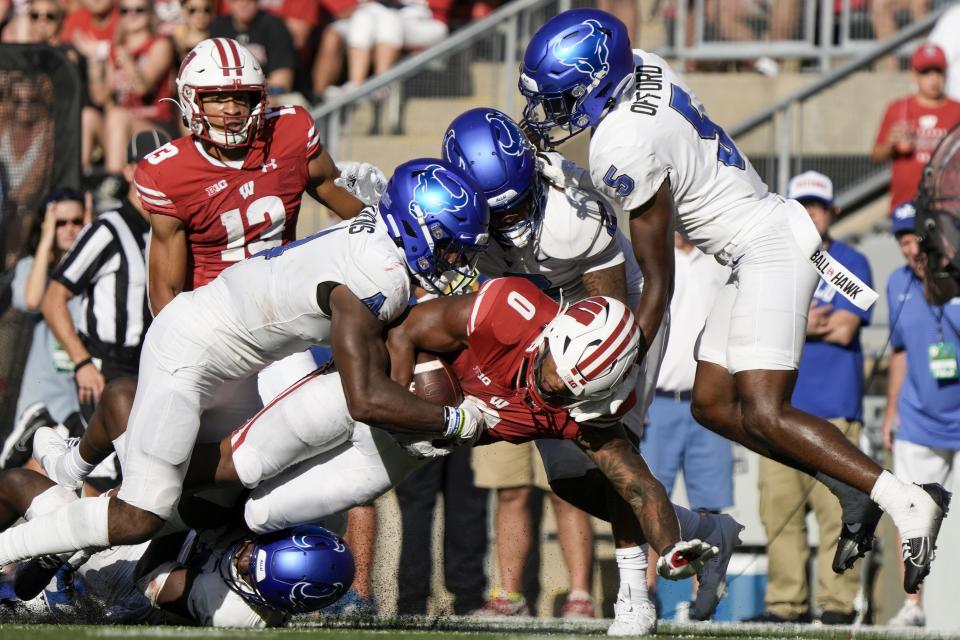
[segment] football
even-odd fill
[[[459,405],[462,400],[462,392],[458,381],[450,368],[443,360],[432,354],[420,352],[417,356],[413,380],[409,389],[417,396],[429,402],[444,405]]]

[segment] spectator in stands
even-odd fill
[[[174,121],[174,105],[166,99],[173,97],[174,50],[170,39],[154,34],[152,0],[120,0],[121,27],[107,59],[90,63],[92,68],[90,90],[94,102],[106,104],[103,138],[106,171],[113,174],[122,173],[125,163],[125,151],[128,141],[138,132],[171,127]]]
[[[358,86],[364,82],[370,73],[372,61],[374,75],[379,75],[390,69],[396,62],[404,50],[413,50],[426,48],[442,40],[449,33],[445,13],[433,10],[426,0],[367,0],[360,3],[351,17],[348,32],[348,89]]]
[[[892,102],[888,107],[877,135],[871,157],[874,162],[881,163],[892,161],[891,196],[891,206],[895,207],[915,197],[923,168],[942,137],[960,121],[960,103],[949,99],[944,93],[945,70],[947,66],[944,51],[934,44],[924,43],[917,48],[910,61],[917,86],[917,94]]]
[[[954,100],[960,101],[960,40],[957,36],[960,31],[960,4],[948,9],[937,21],[927,40],[938,46],[944,51],[947,63],[947,68],[945,84],[945,92],[948,97]]]
[[[53,126],[51,117],[52,89],[48,80],[42,82],[40,78],[21,75],[15,77],[10,83],[7,95],[11,117],[0,120],[0,171],[3,175],[6,205],[22,212],[28,208],[31,215],[46,186],[53,160],[52,147]],[[12,221],[4,220],[5,228]]]
[[[346,52],[346,42],[351,17],[357,5],[355,0],[324,0],[323,8],[328,15],[330,21],[321,31],[318,51],[315,57],[312,72],[312,88],[314,96],[318,98],[324,97],[328,89],[336,86],[342,76]]]
[[[768,568],[765,612],[752,621],[765,622],[809,621],[811,616],[806,566],[809,555],[806,516],[807,509],[814,511],[818,525],[820,544],[815,572],[817,580],[813,601],[823,624],[852,624],[854,620],[854,600],[859,587],[859,571],[849,570],[839,576],[831,569],[841,528],[841,508],[838,500],[825,486],[804,473],[762,457],[759,469],[759,510],[768,540],[767,546]],[[808,317],[806,340],[792,397],[793,406],[831,422],[853,442],[858,444],[862,423],[862,404],[864,377],[860,329],[870,322],[871,311],[862,311],[820,280],[814,293]],[[803,204],[820,234],[824,248],[868,285],[873,286],[870,266],[865,256],[848,245],[830,238],[829,228],[837,217],[832,180],[819,172],[808,171],[790,179],[787,195]]]
[[[12,282],[13,306],[31,317],[34,323],[30,348],[22,375],[20,392],[15,413],[15,422],[0,454],[0,467],[5,469],[22,466],[29,458],[32,451],[32,438],[37,428],[64,422],[70,415],[79,411],[77,393],[73,381],[73,365],[67,353],[53,335],[40,312],[40,304],[53,270],[74,243],[80,231],[90,220],[90,212],[81,193],[68,188],[49,194],[40,209],[28,238],[27,255],[17,263]],[[78,321],[81,310],[80,299],[69,303],[70,316]]]
[[[305,53],[312,34],[318,23],[320,11],[320,4],[318,0],[259,0],[260,9],[267,11],[282,19],[291,36],[294,48],[299,56]]]
[[[488,491],[474,485],[470,448],[456,448],[450,455],[432,461],[414,472],[396,488],[402,523],[402,542],[398,572],[398,615],[423,615],[427,613],[427,602],[431,589],[431,576],[434,565],[431,550],[433,515],[438,493],[444,496],[443,530],[444,534],[443,557],[445,587],[453,596],[453,614],[466,615],[483,606],[487,583],[484,567],[487,549],[487,513]]]
[[[202,40],[208,38],[210,27],[213,17],[213,0],[181,0],[181,9],[185,19],[173,29],[172,35],[177,59],[182,60],[191,49]]]
[[[295,65],[297,61],[293,43],[290,33],[282,20],[276,16],[259,8],[256,0],[227,0],[229,13],[214,20],[210,28],[211,37],[226,37],[235,39],[248,48],[259,61],[265,73],[268,94],[275,96],[290,92],[293,86]]]
[[[116,4],[116,0],[82,0],[82,7],[69,12],[64,23],[62,37],[65,42],[72,43],[89,60],[99,59],[106,60],[120,23],[120,14]]]
[[[163,132],[146,130],[135,135],[129,144],[124,176],[130,186],[119,210],[102,214],[83,230],[75,245],[58,266],[40,304],[46,321],[72,361],[82,413],[88,421],[106,383],[121,377],[137,377],[141,345],[152,316],[148,308],[145,249],[150,227],[147,214],[140,202],[133,179],[136,163],[170,140]],[[69,313],[68,304],[76,295],[84,298],[84,315],[76,325]]]
[[[594,609],[590,593],[590,583],[593,553],[592,531],[588,516],[550,491],[546,473],[534,443],[513,444],[504,442],[473,449],[473,465],[477,486],[496,490],[495,545],[499,577],[489,599],[474,615],[497,617],[531,615],[531,609],[523,593],[523,574],[532,546],[535,542],[529,501],[534,488],[548,492],[556,517],[558,538],[570,578],[570,592],[561,610],[563,617],[580,618],[594,618]]]
[[[960,384],[957,355],[960,338],[960,298],[955,298],[945,305],[930,305],[924,297],[924,271],[915,230],[915,214],[913,203],[907,202],[894,211],[892,228],[907,264],[891,273],[887,286],[891,352],[889,368],[886,411],[883,420],[884,445],[893,452],[894,473],[905,481],[920,483],[940,482],[948,486],[960,466]],[[902,607],[888,623],[897,626],[925,626],[925,619],[920,590],[915,594],[907,594]]]
[[[695,346],[717,293],[729,277],[729,270],[696,248],[680,234],[676,232],[674,255],[675,272],[674,291],[670,305],[670,338],[662,361],[655,394],[648,411],[648,423],[644,429],[641,450],[653,474],[664,486],[668,494],[672,492],[678,472],[682,470],[690,509],[715,513],[733,504],[733,471],[732,448],[730,441],[700,426],[691,415],[691,392],[696,371]],[[656,550],[650,550],[648,560],[648,586],[652,592],[656,587]]]
[[[929,0],[872,0],[872,6],[870,10],[875,38],[880,41],[895,35],[899,28],[895,17],[902,12],[908,12],[910,16],[910,23],[915,22],[927,14],[930,4]],[[899,71],[899,60],[892,56],[888,56],[878,65],[880,69],[891,72]]]

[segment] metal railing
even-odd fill
[[[513,0],[494,13],[456,32],[433,47],[404,59],[388,71],[369,80],[348,94],[329,101],[312,112],[334,157],[341,157],[345,139],[360,134],[363,127],[374,133],[397,133],[404,131],[403,102],[409,96],[456,97],[475,95],[476,84],[482,84],[495,94],[483,96],[510,114],[520,99],[517,91],[518,69],[524,46],[543,22],[572,5],[571,0]],[[354,112],[356,105],[373,102],[371,121],[357,121]],[[477,78],[474,62],[489,62],[485,78]],[[380,117],[391,120],[384,127]]]
[[[912,18],[910,13],[883,13],[866,0],[773,0],[695,0],[692,4],[685,1],[672,3],[673,19],[667,21],[667,28],[671,30],[672,44],[657,50],[664,55],[679,60],[753,60],[761,58],[818,60],[821,72],[829,70],[834,57],[860,53],[872,47],[877,38],[887,37],[897,30],[897,19]],[[932,0],[931,5],[939,9],[949,0]]]
[[[876,76],[859,73],[870,68],[873,63],[930,31],[946,7],[941,7],[887,39],[872,46],[801,89],[757,112],[728,130],[750,158],[771,189],[784,193],[790,176],[809,169],[816,169],[830,176],[836,183],[838,204],[844,207],[860,202],[885,187],[889,180],[889,167],[870,162],[869,155],[885,106],[893,99],[910,90],[904,76],[883,76],[887,82],[878,86]],[[878,100],[865,99],[860,103],[837,104],[838,99],[855,99],[862,94],[861,88],[875,89],[879,86]]]

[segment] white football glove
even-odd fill
[[[482,409],[482,402],[472,397],[466,397],[458,407],[446,406],[444,411],[446,426],[443,436],[456,445],[474,445],[486,429],[485,415]]]
[[[690,577],[698,573],[705,563],[719,553],[719,548],[697,539],[679,541],[667,549],[659,559],[657,565],[657,573],[666,579],[677,580]]]
[[[399,442],[402,448],[412,457],[416,459],[432,459],[446,456],[451,453],[451,449],[446,447],[436,447],[430,440],[418,440],[407,442]]]
[[[630,372],[613,391],[610,395],[596,400],[587,401],[570,409],[569,414],[576,422],[581,423],[615,416],[635,389],[640,375],[640,367],[634,363]],[[611,426],[619,421],[614,419],[610,421]]]
[[[592,187],[592,182],[588,171],[580,167],[556,151],[546,151],[536,153],[535,167],[539,174],[555,186],[561,189],[573,188],[582,189]]]
[[[364,162],[342,161],[337,165],[341,172],[341,176],[335,180],[334,184],[348,191],[367,206],[377,205],[385,190],[387,185],[387,179],[381,170],[375,166]]]

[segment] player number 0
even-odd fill
[[[523,296],[515,291],[511,291],[507,297],[507,304],[513,309],[525,320],[531,320],[535,314],[535,309],[532,303]]]

